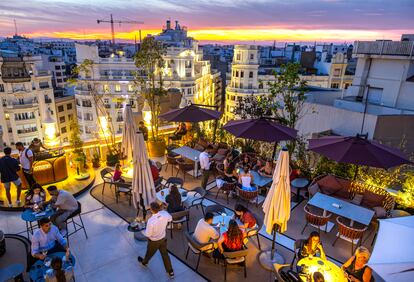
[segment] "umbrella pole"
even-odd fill
[[[275,142],[273,151],[272,156],[272,160],[274,160],[277,148],[278,142]]]
[[[272,246],[270,250],[265,251],[261,251],[258,256],[258,259],[260,264],[265,270],[270,271],[274,271],[274,265],[275,263],[280,264],[284,264],[285,260],[280,254],[275,252],[276,236],[277,230],[278,232],[279,226],[276,224],[274,224],[272,230],[273,234]]]
[[[271,258],[273,261],[275,249],[276,235],[277,231],[278,227],[277,229],[277,224],[274,224],[273,227],[273,231],[272,229],[273,235],[272,243],[271,252]]]

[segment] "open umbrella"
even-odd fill
[[[270,251],[261,252],[259,256],[259,261],[263,267],[269,270],[273,269],[273,264],[275,263],[284,264],[284,259],[280,255],[274,252],[275,248],[276,234],[278,231],[282,233],[287,230],[287,222],[290,217],[290,196],[291,192],[290,189],[289,166],[289,152],[284,148],[279,154],[278,161],[273,176],[273,181],[270,189],[263,204],[263,212],[265,213],[264,224],[266,227],[266,233],[273,234],[272,247]]]
[[[380,144],[379,142],[372,140],[368,140],[365,136],[357,134],[355,137],[331,136],[314,139],[309,139],[309,150],[316,152],[338,162],[359,165],[388,169],[399,165],[413,163],[400,150]],[[355,179],[358,172],[358,166],[357,169],[354,177]]]
[[[142,132],[137,132],[134,137],[133,156],[133,170],[134,168],[132,183],[133,201],[136,208],[141,208],[136,204],[139,202],[143,211],[144,217],[145,219],[146,210],[151,202],[153,202],[156,198],[156,194],[155,187],[149,163],[148,155],[147,150],[143,136]]]
[[[132,159],[133,142],[135,133],[136,131],[136,127],[134,121],[132,110],[130,105],[126,105],[124,109],[123,116],[124,116],[123,121],[124,119],[123,130],[121,147],[122,155],[126,157],[126,162],[129,163]]]
[[[408,282],[413,281],[414,273],[414,246],[412,243],[412,238],[414,238],[414,216],[409,216],[407,217],[393,218],[380,220],[378,233],[373,251],[368,263],[368,264],[377,274],[381,276],[384,281],[391,281]]]
[[[174,122],[199,122],[211,120],[217,120],[221,118],[222,113],[218,111],[206,108],[206,107],[210,107],[217,108],[214,106],[209,106],[203,105],[191,104],[183,108],[172,110],[166,113],[159,115],[159,118],[169,121]]]

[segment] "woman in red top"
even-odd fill
[[[113,179],[114,182],[125,182],[125,180],[121,177],[122,173],[121,167],[120,163],[117,163],[115,166],[115,168],[112,179]]]
[[[235,207],[235,215],[242,223],[242,225],[240,225],[240,228],[244,228],[245,229],[250,228],[254,228],[256,225],[256,220],[254,216],[252,214],[247,208],[240,204],[237,204]]]
[[[221,253],[229,251],[235,251],[242,250],[244,245],[243,240],[245,236],[244,232],[240,229],[236,221],[234,220],[230,220],[228,229],[227,231],[223,233],[218,242],[218,247]]]
[[[159,177],[159,171],[157,167],[153,164],[151,160],[149,160],[150,170],[151,168],[151,173],[153,177],[153,181],[155,182]]]

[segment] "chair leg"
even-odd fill
[[[102,196],[104,194],[105,184],[106,184],[104,180],[103,185],[102,192]]]
[[[88,237],[85,226],[84,225],[83,221],[80,214],[79,213],[79,218],[81,222],[83,230],[84,230],[85,237],[88,239]]]
[[[201,251],[198,256],[197,264],[196,267],[196,271],[198,269],[201,256]]]
[[[187,230],[188,233],[189,231],[189,217],[186,222]]]
[[[218,197],[219,191],[220,193],[220,188],[219,188],[216,194],[216,198],[215,196],[216,200]]]
[[[171,227],[170,232],[170,236],[172,240],[173,238],[173,228],[174,226],[172,222],[170,224]]]
[[[308,223],[307,221],[301,233],[302,234],[303,234],[308,224]]]
[[[327,233],[327,229],[329,221],[327,221],[325,225],[325,233]]]
[[[256,235],[257,237],[257,239],[259,250],[261,250],[261,247],[259,237],[259,230]]]
[[[224,275],[224,279],[226,282],[227,270],[227,266],[226,259],[224,259],[224,271],[225,271]]]
[[[187,260],[190,248],[191,247],[188,247],[186,253],[185,259]]]
[[[247,270],[246,263],[246,259],[245,257],[244,264],[244,277],[247,278]]]

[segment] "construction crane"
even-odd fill
[[[99,20],[98,18],[97,22],[98,24],[103,23],[110,23],[111,25],[112,43],[113,44],[115,44],[115,36],[114,27],[114,23],[125,24],[144,24],[144,22],[139,21],[135,21],[127,20],[129,21],[114,20],[112,14],[110,14],[110,20]]]

